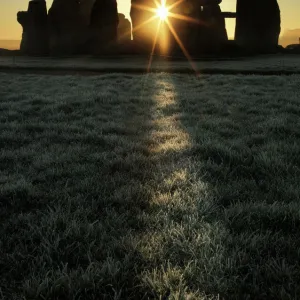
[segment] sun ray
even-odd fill
[[[134,28],[133,27],[132,32],[134,32],[138,30],[142,27],[151,22],[158,17],[155,15],[153,16],[147,20],[140,24]]]
[[[198,75],[198,72],[195,64],[192,59],[192,58],[184,46],[178,35],[175,30],[171,23],[170,24],[169,20],[166,20],[166,22],[170,30],[176,41],[186,57],[195,73]]]
[[[153,21],[153,20],[157,18],[157,16],[155,15],[153,16],[147,20],[137,26],[133,28],[129,31],[126,32],[121,36],[118,38],[121,39],[125,36],[129,34],[132,34],[136,31],[140,29],[144,26]]]
[[[158,24],[154,40],[153,41],[152,50],[150,55],[149,62],[147,69],[147,72],[151,71],[150,70],[153,59],[153,57],[157,41],[158,36],[160,29],[161,23],[161,19]]]
[[[160,3],[156,0],[154,0],[155,4],[157,8],[161,6],[163,3],[162,2]]]
[[[168,7],[169,10],[171,10],[179,5],[186,0],[178,0],[178,1],[169,6]]]
[[[156,13],[156,8],[154,8],[147,6],[139,4],[132,4],[132,7],[138,8],[138,9],[147,11],[151,12]]]

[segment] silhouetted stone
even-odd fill
[[[91,17],[90,22],[90,37],[89,43],[91,51],[94,54],[101,53],[109,51],[113,51],[116,46],[118,31],[118,13],[117,4],[116,0],[96,0],[92,9]]]
[[[176,20],[172,21],[180,39],[188,52],[194,56],[203,53],[213,53],[220,52],[224,45],[228,40],[224,15],[222,13],[219,5],[222,0],[186,0],[176,7],[175,13],[182,15],[187,20]]]
[[[278,41],[281,29],[280,24],[281,24],[280,9],[277,0],[237,0],[237,7],[236,34],[235,38],[238,45],[253,52],[272,52],[276,50],[278,45]]]
[[[48,54],[48,30],[47,13],[46,0],[33,0],[29,2],[28,11],[26,12],[18,12],[17,17],[18,22],[22,25],[23,29],[22,39],[20,49],[22,53],[30,55],[44,55]]]
[[[200,1],[194,0],[185,0],[173,9],[172,12],[186,19],[180,19],[172,18],[171,21],[175,31],[177,33],[178,37],[189,54],[193,54],[198,52],[198,49],[201,42],[200,40],[204,27],[202,12],[202,6]],[[170,38],[172,46],[172,53],[182,52],[176,40],[173,36]]]
[[[131,24],[129,20],[127,19],[126,19],[124,14],[118,14],[119,19],[118,32],[118,40],[123,43],[130,42],[131,40]]]
[[[222,14],[220,6],[216,4],[211,5],[207,5],[203,7],[203,14],[202,12],[204,24],[206,28],[203,40],[202,38],[200,47],[203,45],[206,53],[207,51],[216,52],[220,52],[223,46],[228,40],[226,28],[225,19]]]
[[[48,14],[49,24],[50,48],[50,52],[53,54],[76,54],[86,52],[86,44],[91,13],[95,0],[54,0]]]

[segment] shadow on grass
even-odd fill
[[[295,77],[290,80],[284,77],[275,77],[264,78],[257,76],[244,77],[232,76],[190,76],[188,80],[181,75],[161,75],[162,80],[173,85],[177,95],[175,104],[166,110],[166,114],[176,116],[184,131],[189,135],[191,146],[187,155],[193,163],[190,173],[208,184],[211,202],[210,209],[202,215],[198,215],[198,221],[215,227],[218,233],[211,235],[210,239],[202,240],[202,251],[195,251],[192,260],[186,256],[185,267],[189,263],[196,264],[195,271],[188,275],[182,273],[188,291],[203,291],[205,295],[219,297],[223,299],[295,299],[300,292],[299,281],[300,272],[298,267],[300,239],[299,232],[300,225],[299,210],[299,188],[297,183],[300,177],[299,160],[296,154],[299,150],[299,136],[296,129],[300,125],[295,115],[300,108],[298,97],[296,93],[299,78]],[[205,254],[205,249],[214,248],[210,257]],[[194,248],[198,240],[192,240],[189,247]],[[177,257],[172,264],[177,265]],[[284,85],[283,91],[277,88]]]
[[[153,105],[153,80],[149,80],[148,75],[137,77],[111,74],[87,79],[80,77],[51,77],[17,76],[7,83],[6,90],[1,91],[3,98],[1,105],[1,140],[6,142],[1,150],[1,222],[0,295],[6,299],[141,299],[146,295],[153,295],[152,291],[143,286],[138,275],[147,265],[139,250],[140,240],[149,226],[145,214],[148,209],[153,190],[147,188],[148,182],[153,181],[154,168],[150,153]],[[7,81],[3,74],[2,82]]]

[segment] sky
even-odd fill
[[[27,10],[29,0],[0,0],[0,40],[21,40],[22,29],[16,19],[17,12],[21,10]],[[291,41],[295,39],[295,43],[298,42],[298,37],[292,37],[300,32],[300,0],[278,0],[281,9],[282,21],[282,35],[287,34],[292,35]],[[131,0],[117,0],[118,4],[118,9],[120,13],[124,13],[129,19],[130,3]],[[223,11],[235,11],[236,5],[236,0],[223,0],[221,6]],[[234,36],[235,20],[227,20],[227,26],[228,34],[231,39]],[[49,9],[53,0],[46,0]]]

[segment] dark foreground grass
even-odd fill
[[[283,77],[235,76],[196,76],[161,74],[143,75],[106,75],[90,78],[0,74],[0,298],[13,300],[28,299],[259,299],[298,299],[300,292],[300,206],[299,199],[300,157],[300,102],[299,98],[300,76]]]

